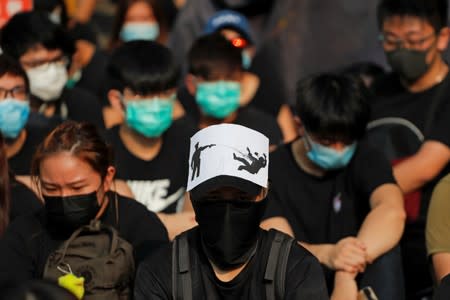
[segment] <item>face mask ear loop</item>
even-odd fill
[[[309,136],[305,130],[304,134],[303,139],[304,137],[304,143],[306,151],[308,152],[312,150],[312,144]]]
[[[126,106],[124,96],[122,92],[119,92],[119,94],[120,104],[124,112],[125,110],[126,112]]]

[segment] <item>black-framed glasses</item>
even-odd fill
[[[379,37],[379,41],[382,42],[385,47],[391,49],[407,48],[418,49],[422,48],[425,42],[436,35],[437,34],[433,33],[429,35],[419,39],[404,39],[406,40],[395,38],[394,37],[384,34],[380,34]]]
[[[0,99],[2,99],[2,100],[8,97],[8,95],[11,95],[12,98],[23,99],[27,97],[28,93],[25,87],[26,86],[17,86],[11,89],[7,89],[0,87]]]

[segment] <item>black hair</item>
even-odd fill
[[[117,0],[117,8],[116,12],[115,21],[113,25],[112,30],[111,38],[109,46],[110,49],[114,49],[121,44],[120,33],[125,22],[126,15],[130,7],[134,4],[138,2],[143,2],[147,4],[152,10],[155,18],[159,26],[160,33],[156,41],[162,43],[164,43],[168,36],[169,28],[167,17],[163,8],[165,6],[165,2],[169,2],[170,1],[152,0]]]
[[[439,32],[442,28],[447,26],[448,18],[448,5],[447,0],[381,0],[378,5],[377,10],[377,16],[379,28],[381,29],[384,21],[388,18],[396,16],[402,17],[407,16],[418,17],[428,22],[432,25],[436,32]]]
[[[207,80],[211,79],[218,74],[220,76],[227,76],[235,71],[239,71],[242,70],[242,66],[241,49],[235,47],[224,37],[219,33],[215,33],[203,36],[196,40],[190,50],[188,55],[189,73]]]
[[[352,76],[343,75],[325,74],[315,75],[299,81],[297,85],[297,95],[296,112],[301,119],[303,125],[306,131],[319,137],[336,141],[350,142],[362,138],[366,129],[370,114],[370,110],[368,102],[369,92],[362,81]]]
[[[48,14],[52,13],[58,6],[61,10],[61,25],[66,26],[68,21],[67,8],[65,3],[64,0],[34,0],[33,3],[33,10],[41,10],[47,12]]]
[[[344,67],[337,72],[344,75],[350,75],[359,78],[363,80],[367,87],[371,87],[374,81],[386,74],[386,73],[383,67],[375,63],[367,61],[360,61],[362,62],[357,62]]]
[[[114,89],[122,90],[127,87],[137,94],[143,95],[164,92],[177,86],[180,73],[179,68],[171,51],[166,47],[156,42],[138,40],[125,43],[114,51],[110,58],[107,68],[109,88]]]
[[[0,41],[0,45],[3,51],[16,59],[18,59],[34,46],[41,44],[48,49],[61,49],[65,55],[71,56],[75,50],[74,41],[67,35],[62,26],[53,23],[49,18],[47,13],[43,11],[30,11],[16,14],[8,21],[2,29]]]
[[[7,74],[23,78],[25,85],[26,91],[29,92],[29,81],[28,77],[26,73],[18,61],[9,56],[5,54],[1,54],[0,57],[0,78]]]

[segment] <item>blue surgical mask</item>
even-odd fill
[[[132,22],[124,24],[120,33],[120,37],[122,41],[127,42],[137,40],[141,40],[154,41],[159,37],[160,31],[158,23],[154,22],[155,23],[139,22]]]
[[[174,97],[168,99],[155,97],[150,99],[144,99],[136,101],[127,101],[126,106],[126,122],[128,126],[144,136],[150,138],[160,137],[170,126],[172,123],[172,115],[173,111]]]
[[[4,136],[8,138],[15,139],[19,134],[26,124],[30,113],[30,107],[28,101],[21,100],[17,100],[13,98],[8,98],[0,101],[0,130]]]
[[[241,54],[242,58],[242,67],[246,70],[248,70],[250,68],[252,61],[252,59],[248,51],[246,50],[242,50]]]
[[[219,119],[223,119],[237,110],[239,106],[240,94],[241,88],[239,82],[225,81],[216,81],[214,82],[202,82],[197,85],[196,94],[196,101],[202,111],[205,115]]]
[[[358,143],[355,142],[350,145],[345,147],[342,151],[338,151],[333,149],[329,147],[324,146],[311,140],[309,137],[305,136],[304,140],[307,148],[308,149],[307,156],[313,163],[326,170],[332,170],[339,169],[343,168],[348,165],[354,154]]]

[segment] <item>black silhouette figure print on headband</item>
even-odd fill
[[[191,166],[192,172],[191,181],[194,180],[194,177],[199,177],[200,173],[201,155],[202,151],[207,150],[205,149],[210,148],[216,146],[216,144],[212,144],[203,146],[199,146],[199,142],[198,141],[195,145],[195,150],[192,156],[191,161],[190,168]]]
[[[254,156],[248,147],[247,146],[247,151],[248,151],[247,155],[242,155],[245,157],[238,157],[234,152],[233,155],[233,159],[242,163],[243,164],[238,167],[238,171],[245,170],[251,174],[256,174],[258,173],[260,169],[265,168],[267,164],[267,159],[266,154],[259,156],[257,152],[254,152]]]

